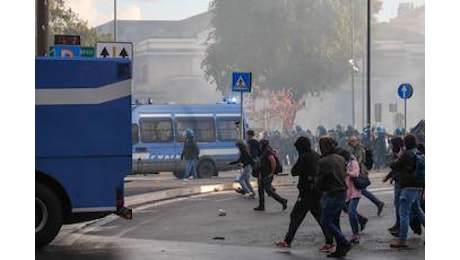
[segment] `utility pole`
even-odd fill
[[[36,35],[36,39],[35,56],[46,56],[47,52],[48,44],[48,22],[49,18],[48,7],[48,0],[36,0]]]
[[[371,128],[371,53],[370,55],[371,49],[371,0],[367,0],[367,71],[366,69],[367,75],[367,122],[367,127]]]
[[[117,40],[117,0],[114,0],[114,26],[113,31],[114,29],[113,35],[113,39],[115,43]]]
[[[354,6],[353,1],[355,0],[350,0],[351,8],[351,62],[351,89],[352,95],[351,100],[352,104],[352,126],[356,128],[355,119],[355,82],[354,84],[355,78],[355,67],[356,69],[354,54],[354,26],[355,28],[354,21]]]

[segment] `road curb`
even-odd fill
[[[193,195],[222,191],[227,190],[234,189],[234,183],[222,183],[218,184],[197,185],[184,187],[180,188],[176,188],[153,192],[151,192],[135,195],[125,197],[125,206],[130,207],[138,206],[142,204],[171,199],[179,197],[183,197]]]
[[[149,192],[125,197],[125,207],[135,207],[144,204],[167,200],[176,198],[189,196],[215,192],[233,190],[241,186],[237,182],[227,179],[220,182],[217,181],[213,184],[203,184],[193,183],[197,181],[182,182],[183,187],[166,189],[161,191]],[[297,185],[297,179],[292,179],[287,173],[278,177],[282,178],[286,176],[289,177],[289,180],[282,180],[278,179],[273,181],[273,186],[290,186]],[[370,178],[372,182],[381,180],[386,173],[376,172],[370,172]],[[257,179],[250,182],[254,188],[257,189]],[[153,181],[153,179],[148,180],[141,178],[138,180],[147,181]],[[132,182],[135,179],[131,178]],[[176,181],[181,182],[181,179]]]

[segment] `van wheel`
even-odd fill
[[[217,169],[214,162],[210,160],[201,160],[198,165],[197,170],[197,171],[199,178],[209,178],[213,176],[217,173]]]
[[[60,230],[63,222],[63,212],[60,201],[57,197],[55,193],[51,191],[49,187],[45,185],[40,183],[36,183],[35,186],[35,245],[38,250],[51,242],[56,236]]]
[[[182,171],[174,171],[173,173],[176,178],[178,179],[182,179],[183,177],[184,172]]]

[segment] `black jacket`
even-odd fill
[[[187,138],[184,144],[183,150],[181,154],[181,160],[185,159],[186,160],[199,159],[199,149],[196,143],[193,139],[189,139]]]
[[[423,183],[416,180],[415,175],[415,156],[414,151],[410,150],[408,151],[404,151],[401,157],[397,159],[390,164],[390,168],[397,173],[393,176],[394,180],[400,184],[401,188],[408,187],[423,187]]]
[[[346,173],[346,164],[345,159],[341,156],[334,153],[330,153],[323,157],[318,160],[318,174],[316,179],[315,177],[315,186],[319,191],[327,193],[335,192],[340,191],[345,191],[347,188],[345,181]]]
[[[274,156],[275,152],[270,148],[268,148],[262,152],[260,159],[260,175],[263,179],[264,178],[270,175],[271,169],[271,164],[269,158],[269,156],[273,154]]]
[[[297,186],[301,196],[305,194],[305,192],[312,191],[318,191],[314,187],[314,179],[318,172],[318,162],[320,155],[314,151],[305,152],[300,154],[296,162],[291,169],[292,176],[299,176],[299,178]]]
[[[248,143],[249,150],[252,157],[253,158],[259,157],[260,159],[261,154],[259,142],[255,139],[249,139],[247,143]]]

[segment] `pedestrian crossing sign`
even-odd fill
[[[232,91],[241,92],[251,92],[251,82],[252,78],[250,72],[233,72],[232,77]]]

